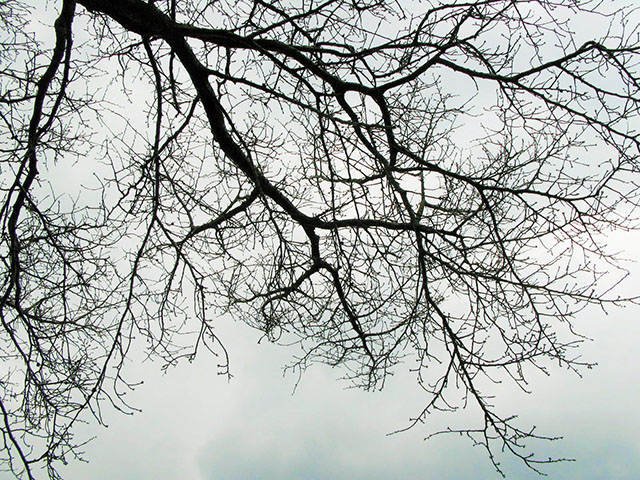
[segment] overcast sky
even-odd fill
[[[407,433],[387,437],[386,433],[403,426],[424,401],[404,366],[382,392],[370,393],[345,389],[346,383],[334,380],[339,373],[321,365],[308,371],[293,396],[294,377],[283,377],[281,368],[288,358],[286,350],[267,344],[256,345],[257,332],[221,318],[218,331],[230,351],[234,378],[229,382],[216,374],[216,360],[204,355],[192,365],[185,364],[162,375],[154,364],[131,368],[129,373],[145,380],[130,400],[143,411],[129,417],[107,411],[108,429],[89,428],[77,430],[81,434],[99,436],[86,447],[87,464],[73,463],[62,471],[66,480],[120,479],[125,480],[216,479],[312,479],[331,478],[358,479],[423,478],[449,480],[462,479],[492,480],[500,478],[480,448],[473,448],[467,440],[457,437],[439,438],[423,441],[431,425],[420,426]],[[636,348],[640,332],[640,307],[612,310],[608,316],[591,309],[575,321],[578,328],[595,339],[581,348],[587,359],[598,361],[598,368],[585,372],[583,379],[560,369],[553,369],[551,378],[535,377],[530,384],[535,393],[526,396],[505,385],[498,400],[510,413],[519,413],[524,425],[536,424],[542,433],[565,436],[563,441],[539,445],[538,453],[577,460],[545,468],[551,479],[636,479],[640,466],[640,418],[636,413],[640,398],[640,349]],[[640,258],[640,234],[618,234],[614,240],[632,258]],[[529,479],[538,477],[507,457],[503,460],[510,478]],[[637,293],[640,271],[638,267],[620,292]],[[433,427],[443,420],[430,416]]]
[[[129,396],[131,404],[143,410],[129,417],[104,408],[108,429],[90,425],[77,429],[78,438],[97,437],[85,447],[85,463],[72,462],[60,470],[65,480],[130,480],[323,479],[390,479],[491,480],[500,478],[480,447],[475,449],[465,437],[440,437],[424,442],[424,437],[447,420],[434,415],[409,432],[390,436],[386,434],[407,425],[408,419],[423,408],[425,400],[404,364],[381,393],[347,389],[348,383],[336,380],[342,372],[323,366],[312,367],[304,376],[295,394],[291,395],[297,378],[283,375],[282,367],[291,357],[285,348],[257,342],[260,333],[222,317],[215,328],[231,355],[232,381],[217,375],[216,359],[203,353],[193,364],[184,363],[162,375],[159,364],[129,365],[128,379],[145,381]],[[507,385],[496,389],[504,413],[519,413],[523,425],[537,425],[541,434],[564,435],[564,441],[538,445],[537,454],[577,459],[543,468],[553,480],[637,479],[640,468],[640,417],[636,412],[640,399],[640,349],[636,348],[640,334],[640,306],[611,310],[607,316],[597,309],[586,310],[576,321],[577,330],[595,339],[581,347],[586,360],[599,362],[598,368],[585,372],[583,377],[555,368],[550,377],[532,376],[532,394],[526,395]],[[618,234],[612,240],[614,249],[624,250],[628,258],[640,259],[640,234]],[[526,480],[539,477],[508,456],[500,458],[509,477]],[[620,294],[637,295],[640,281],[640,267],[635,265]]]

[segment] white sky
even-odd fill
[[[256,345],[259,333],[223,317],[216,330],[231,354],[232,382],[216,374],[216,360],[204,354],[192,365],[185,363],[163,375],[156,364],[131,365],[128,378],[145,380],[129,400],[143,411],[130,417],[105,409],[108,430],[91,425],[77,429],[78,438],[98,436],[85,447],[87,463],[73,462],[61,471],[64,480],[161,480],[292,479],[460,479],[491,480],[500,478],[480,448],[473,448],[468,440],[456,437],[441,437],[424,442],[423,438],[431,431],[430,425],[419,426],[407,433],[387,437],[388,432],[405,426],[410,416],[420,411],[424,400],[405,366],[397,369],[398,375],[389,381],[384,391],[371,393],[344,389],[348,384],[335,380],[341,373],[319,365],[307,371],[296,393],[292,395],[295,377],[283,377],[281,368],[289,358],[285,350],[268,344]],[[535,451],[553,456],[574,457],[577,461],[546,467],[551,479],[633,479],[640,470],[640,419],[635,410],[640,401],[640,349],[636,348],[640,332],[640,307],[634,306],[613,310],[605,317],[600,310],[587,310],[577,321],[578,330],[595,339],[581,349],[587,359],[600,364],[582,378],[554,368],[550,378],[536,377],[531,386],[535,393],[526,396],[507,386],[501,387],[501,403],[506,411],[519,414],[523,425],[539,424],[540,433],[566,436],[563,441],[541,446]],[[612,242],[631,258],[640,259],[640,234],[618,234]],[[505,471],[523,480],[538,477],[507,457]],[[637,265],[619,293],[631,295],[638,293],[640,269]],[[428,417],[435,424],[443,419]]]

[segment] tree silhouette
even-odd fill
[[[80,454],[72,426],[93,416],[100,423],[102,407],[130,410],[122,395],[130,387],[122,367],[145,339],[144,354],[162,359],[167,367],[206,348],[220,357],[221,373],[228,373],[228,354],[215,332],[216,317],[228,311],[273,341],[298,344],[299,354],[288,367],[301,370],[315,361],[338,366],[355,385],[375,390],[401,361],[414,367],[418,384],[431,398],[407,427],[423,421],[432,410],[477,410],[478,424],[460,431],[485,448],[497,469],[496,451],[510,451],[532,468],[554,459],[537,459],[526,446],[527,439],[544,437],[491,404],[493,382],[509,379],[526,389],[525,374],[555,364],[574,370],[586,366],[572,350],[582,339],[571,323],[584,306],[621,303],[613,288],[624,273],[603,246],[604,232],[636,226],[640,41],[636,11],[598,2],[574,0],[483,0],[440,2],[350,1],[60,0],[37,6],[16,0],[0,2],[2,37],[0,84],[2,197],[1,356],[0,401],[4,467],[19,477],[32,479],[43,464],[50,478],[59,478],[54,466]],[[575,28],[576,22],[610,26],[597,38]],[[53,30],[46,18],[57,15]]]

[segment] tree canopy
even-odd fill
[[[211,0],[55,0],[40,3],[11,0],[0,2],[0,143],[1,195],[0,396],[3,467],[21,478],[57,477],[56,464],[76,458],[83,440],[74,438],[74,425],[91,417],[101,423],[102,408],[130,409],[121,394],[133,386],[124,369],[127,358],[148,354],[171,366],[206,349],[219,357],[221,373],[229,375],[229,355],[215,329],[218,316],[227,313],[264,333],[269,341],[298,345],[288,368],[301,372],[315,361],[339,367],[349,381],[366,389],[382,388],[386,377],[402,364],[414,370],[418,387],[430,396],[421,412],[408,412],[410,429],[436,410],[472,409],[478,422],[462,430],[500,468],[496,453],[507,450],[533,468],[552,460],[533,456],[526,440],[546,437],[492,404],[493,383],[509,379],[527,390],[527,374],[557,365],[577,371],[588,366],[574,350],[582,338],[574,320],[584,306],[622,303],[614,287],[625,276],[605,242],[607,232],[637,227],[640,83],[639,13],[622,2],[567,0],[495,0],[402,2],[386,0],[315,1]]]

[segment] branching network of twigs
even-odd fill
[[[492,406],[492,382],[507,378],[526,389],[525,372],[555,365],[576,370],[585,366],[572,351],[582,338],[574,328],[575,315],[586,306],[622,303],[614,288],[623,273],[600,243],[607,232],[636,227],[638,195],[640,48],[638,13],[614,3],[573,0],[493,0],[404,2],[381,0],[319,1],[205,0],[60,0],[45,2],[0,1],[0,113],[1,225],[0,320],[2,466],[20,478],[59,477],[55,466],[79,455],[82,441],[74,439],[74,425],[91,417],[100,422],[102,407],[130,410],[121,394],[129,388],[122,365],[139,348],[171,365],[206,348],[219,356],[222,372],[228,372],[228,354],[215,332],[216,319],[227,313],[264,332],[269,340],[300,346],[290,367],[301,371],[314,361],[338,366],[355,385],[376,389],[401,361],[414,366],[417,382],[429,399],[407,428],[421,422],[434,410],[476,409],[480,423],[458,431],[484,447],[498,471],[497,452],[508,451],[533,468],[555,459],[538,459],[527,447],[527,439],[545,437]],[[601,33],[592,37],[576,28],[575,19]]]

